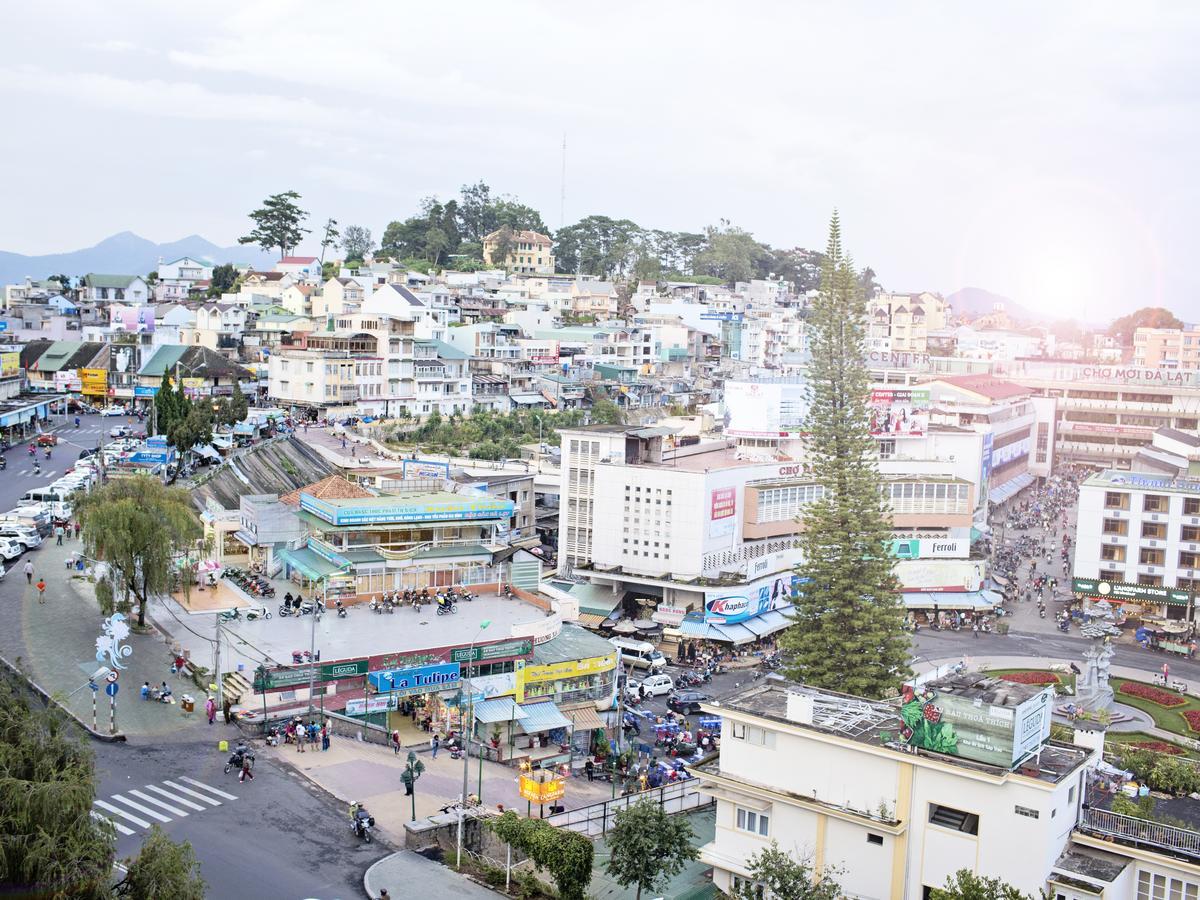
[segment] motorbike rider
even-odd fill
[[[356,836],[362,836],[364,827],[371,817],[362,803],[358,801],[355,801],[350,804],[350,809],[349,813],[351,820],[353,829]]]

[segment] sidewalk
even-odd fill
[[[292,766],[323,789],[347,803],[358,801],[365,803],[386,838],[398,846],[404,846],[404,825],[413,819],[413,798],[406,796],[400,776],[407,762],[407,749],[396,754],[386,747],[335,736],[328,752],[308,748],[300,754],[293,745],[263,748],[262,752]],[[415,794],[416,818],[422,818],[438,813],[441,807],[461,797],[464,761],[451,759],[449,752],[442,750],[434,760],[427,746],[417,752],[426,769],[417,782]],[[518,769],[487,761],[482,762],[483,785],[480,792],[480,761],[473,755],[469,762],[468,793],[480,794],[482,805],[494,811],[499,803],[525,814],[528,805],[517,793]],[[612,784],[573,777],[567,780],[565,797],[561,802],[570,810],[612,798]]]
[[[452,868],[429,860],[419,854],[409,851],[400,851],[383,858],[368,868],[363,880],[364,887],[369,898],[378,898],[380,889],[386,889],[391,897],[397,898],[419,895],[424,900],[446,900],[496,898],[498,894],[456,873]]]

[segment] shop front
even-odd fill
[[[1176,588],[1126,583],[1084,578],[1072,578],[1072,591],[1076,598],[1083,601],[1106,601],[1110,604],[1121,606],[1126,618],[1148,622],[1152,620],[1194,622],[1195,602],[1196,593]]]

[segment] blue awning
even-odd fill
[[[483,701],[474,705],[474,714],[476,720],[485,724],[525,720],[529,714],[510,697],[501,697]]]
[[[790,617],[794,608],[790,605],[765,612],[745,620],[739,623],[759,637],[763,637],[785,629],[793,623]]]
[[[1006,501],[1034,482],[1034,476],[1026,471],[1003,484],[991,489],[988,496],[989,502],[998,504]]]
[[[989,589],[972,592],[906,592],[901,595],[906,609],[923,610],[932,610],[935,606],[940,610],[958,610],[989,611],[1003,602],[1003,597],[998,593]]]
[[[526,714],[518,723],[521,730],[527,734],[537,733],[571,726],[570,720],[565,717],[553,702],[539,702],[516,707]]]

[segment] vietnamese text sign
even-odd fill
[[[595,674],[615,669],[617,664],[617,651],[604,656],[543,665],[524,665],[524,682],[550,681]]]
[[[1166,587],[1150,586],[1082,578],[1074,578],[1072,584],[1073,593],[1114,601],[1157,604],[1188,605],[1189,591]]]
[[[492,519],[510,519],[515,509],[514,501],[462,495],[462,499],[424,502],[408,502],[401,498],[381,498],[379,503],[342,506],[318,499],[306,493],[301,493],[301,509],[335,526],[382,524],[431,521],[466,521]]]
[[[1009,768],[1036,749],[1048,738],[1054,691],[1049,686],[1016,706],[996,706],[979,699],[933,691],[918,693],[905,686],[901,714],[904,724],[903,738],[911,745],[935,752],[962,757],[986,764]]]
[[[385,695],[360,699],[351,699],[346,702],[345,715],[361,715],[392,710],[398,708],[398,701],[396,695]]]
[[[86,395],[97,396],[104,396],[107,391],[107,370],[100,368],[84,368],[79,370],[81,382],[81,392]]]
[[[533,777],[522,774],[519,778],[519,795],[531,803],[542,804],[562,798],[565,794],[565,785],[563,780],[558,778],[549,778],[544,781],[539,781]]]
[[[513,640],[490,644],[456,648],[451,651],[449,659],[453,662],[472,662],[494,660],[520,656],[526,656],[532,653],[532,642],[528,640]]]
[[[709,537],[714,538],[728,536],[735,531],[735,517],[737,505],[737,489],[733,487],[721,487],[712,490],[710,496],[710,518]]]
[[[929,429],[930,395],[929,390],[895,389],[872,390],[870,401],[871,416],[870,429],[873,435],[891,437],[922,437]]]
[[[450,479],[450,467],[448,462],[441,462],[411,459],[402,460],[402,468],[401,475],[402,479]]]
[[[964,592],[981,590],[985,564],[967,559],[900,559],[896,564],[895,573],[903,591],[932,592]]]
[[[16,376],[20,371],[20,353],[14,352],[5,352],[0,354],[0,376],[5,378]]]
[[[255,674],[254,690],[258,691],[288,688],[307,683],[314,667],[310,665],[301,666],[283,667],[267,670],[265,684],[261,667]],[[368,661],[364,659],[322,664],[318,666],[314,677],[316,681],[328,681],[365,676],[368,671]]]

